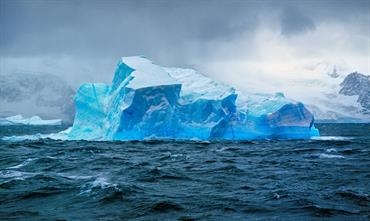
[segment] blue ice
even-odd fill
[[[120,59],[111,85],[92,83],[82,84],[78,90],[75,97],[76,113],[74,122],[67,139],[104,140],[136,140],[159,139],[192,140],[242,140],[265,139],[306,139],[320,134],[314,125],[314,117],[302,103],[287,99],[281,92],[274,95],[262,94],[251,94],[238,91],[227,85],[213,80],[191,69],[160,67],[144,57],[137,56]]]

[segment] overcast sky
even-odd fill
[[[246,90],[251,82],[245,79],[283,79],[293,75],[299,77],[324,72],[336,65],[339,72],[357,71],[370,74],[370,0],[263,0],[259,1],[247,0],[116,0],[51,0],[47,1],[35,0],[0,0],[0,74],[6,74],[23,71],[52,73],[63,77],[75,87],[84,81],[110,82],[118,59],[123,56],[143,55],[158,64],[169,66],[190,67],[200,70],[204,74]],[[318,65],[325,69],[317,69]]]

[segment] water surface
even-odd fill
[[[233,142],[221,143],[175,142],[100,142],[44,140],[11,142],[7,141],[0,141],[0,220],[370,220],[370,124],[319,124],[322,137],[311,140]],[[61,127],[0,127],[0,138],[5,136],[55,132],[64,129]]]

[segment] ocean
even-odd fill
[[[318,124],[322,137],[309,140],[271,140],[236,142],[177,142],[173,141],[113,142],[62,141],[48,139],[16,142],[0,140],[0,220],[248,220],[370,220],[370,124]],[[2,126],[0,130],[0,138],[6,136],[56,132],[62,130],[64,126]]]

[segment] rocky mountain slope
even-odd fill
[[[340,85],[342,87],[339,93],[348,96],[358,96],[357,102],[363,107],[363,111],[366,112],[370,113],[370,76],[367,76],[356,72],[352,72],[354,73],[349,74]]]
[[[314,83],[314,87],[318,88],[319,94],[306,99],[306,101],[310,110],[314,113],[316,120],[323,122],[370,122],[370,76],[365,75],[357,72],[354,72],[347,75],[337,75],[329,74],[327,79],[321,79],[315,82]]]

